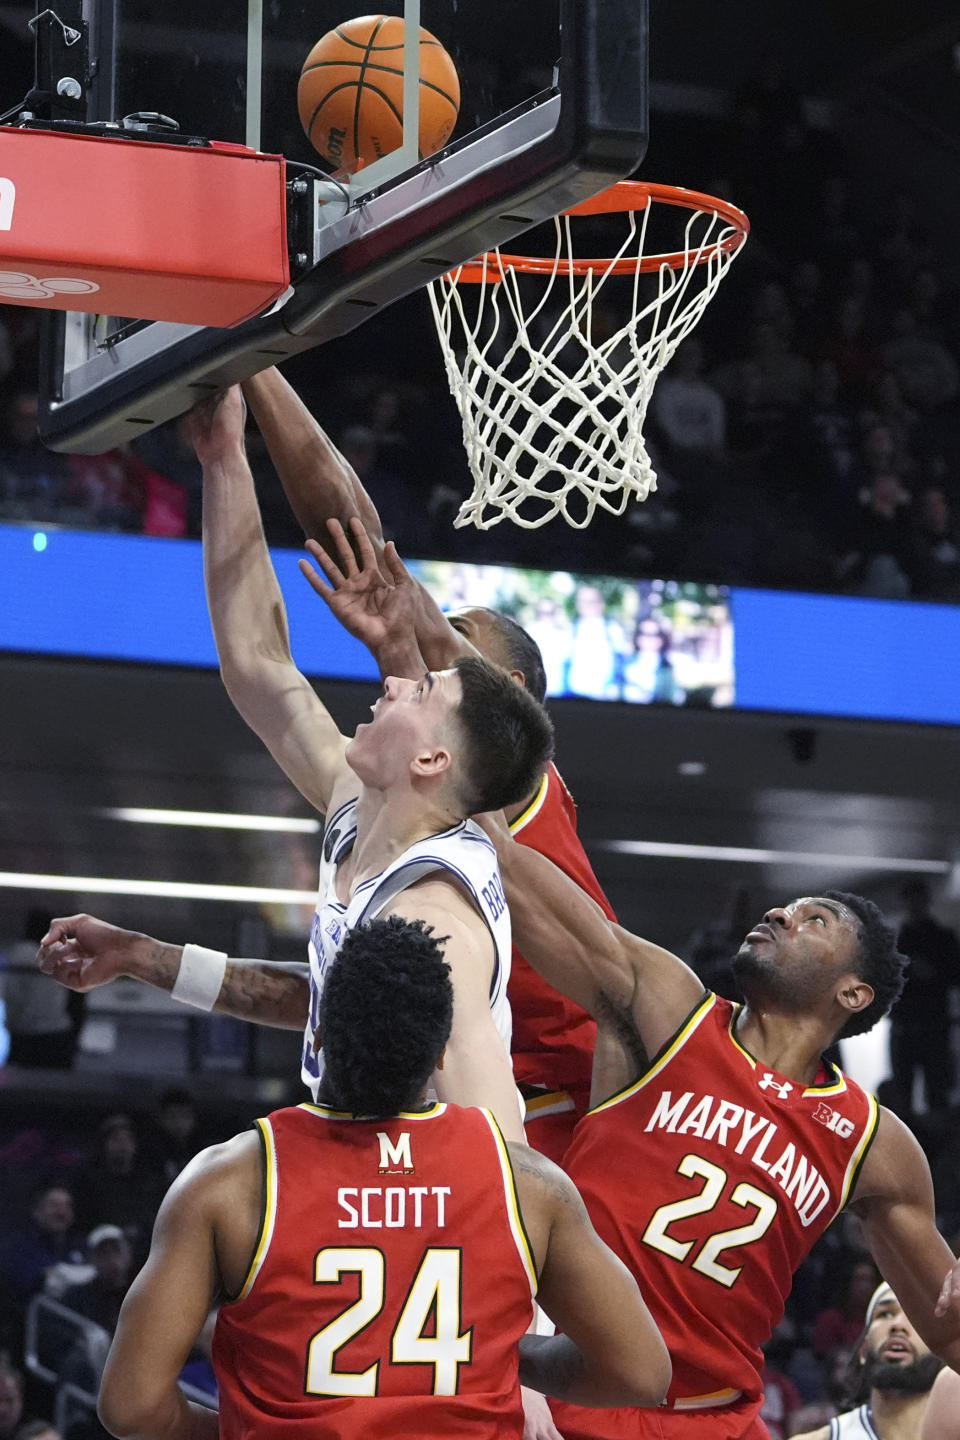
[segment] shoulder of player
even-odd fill
[[[926,1191],[930,1184],[928,1163],[919,1142],[907,1126],[891,1110],[879,1106],[875,1136],[862,1166],[850,1207],[853,1211],[875,1199],[887,1201],[913,1198]]]
[[[412,884],[399,894],[391,904],[389,912],[408,920],[423,919],[440,933],[450,932],[452,926],[462,939],[471,935],[485,942],[488,935],[486,924],[473,897],[462,883],[451,872],[437,871]]]
[[[578,1211],[583,1209],[583,1202],[574,1184],[560,1167],[527,1144],[508,1140],[507,1147],[522,1210],[525,1201],[552,1207],[559,1205],[570,1207]]]
[[[252,1128],[227,1141],[208,1147],[197,1154],[172,1183],[165,1202],[165,1209],[187,1210],[193,1215],[213,1219],[220,1210],[232,1211],[237,1202],[238,1194],[243,1188],[259,1188],[262,1176],[262,1154],[259,1136]]]

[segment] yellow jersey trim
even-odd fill
[[[879,1121],[879,1107],[874,1095],[867,1095],[870,1110],[863,1134],[849,1162],[844,1178],[840,1201],[835,1214],[839,1214],[846,1205],[851,1194],[868,1151],[875,1137]]]
[[[757,1061],[745,1047],[738,1040],[735,1033],[736,1023],[742,1009],[741,1005],[735,1004],[731,1014],[728,1030],[729,1036],[734,1046],[750,1064],[752,1068],[756,1069]]]
[[[490,1128],[495,1143],[502,1174],[507,1211],[512,1235],[520,1258],[530,1283],[531,1299],[536,1297],[538,1286],[538,1276],[532,1250],[523,1221],[517,1194],[515,1179],[505,1140],[492,1113],[484,1107],[477,1107]]]
[[[391,1116],[367,1116],[334,1110],[314,1103],[302,1102],[296,1107],[328,1120],[367,1123],[400,1120],[415,1122],[435,1118],[444,1113],[447,1107],[445,1102],[435,1102],[424,1111],[414,1112],[400,1112]]]
[[[263,1147],[265,1168],[263,1213],[257,1245],[242,1287],[236,1297],[237,1301],[243,1300],[250,1292],[266,1257],[272,1238],[276,1219],[277,1197],[277,1164],[275,1144],[272,1128],[268,1119],[262,1118],[255,1122],[260,1132]]]
[[[674,1037],[653,1061],[646,1071],[635,1081],[625,1088],[589,1110],[588,1114],[597,1114],[637,1093],[655,1078],[689,1038],[716,1003],[716,994],[708,993],[700,1004],[687,1019]]]
[[[740,1398],[743,1392],[738,1389],[726,1389],[695,1396],[681,1397],[671,1402],[670,1408],[678,1410],[691,1409],[704,1409],[729,1405]]]
[[[530,1119],[541,1118],[549,1115],[569,1112],[575,1109],[575,1103],[569,1093],[561,1090],[544,1093],[524,1100],[526,1118]]]
[[[545,771],[535,796],[525,810],[510,823],[508,828],[511,834],[515,834],[532,820],[543,806],[546,798],[549,786],[549,771]]]

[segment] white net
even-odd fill
[[[618,215],[628,232],[611,260],[585,262],[585,273],[575,272],[574,234],[583,217],[562,215],[555,218],[556,251],[545,273],[531,275],[494,251],[487,259],[481,280],[466,282],[464,267],[432,283],[428,290],[451,389],[463,419],[463,439],[475,487],[453,523],[487,529],[507,518],[523,528],[537,528],[559,513],[572,526],[585,529],[599,507],[620,516],[631,498],[641,502],[657,486],[642,428],[656,379],[682,341],[695,328],[741,244],[745,231],[717,212],[693,209],[684,220],[682,245],[668,258],[648,255],[646,249],[654,199],[641,211]]]

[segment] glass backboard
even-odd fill
[[[208,392],[344,332],[439,274],[599,191],[637,168],[646,147],[646,0],[502,0],[400,0],[381,13],[405,19],[405,42],[396,55],[363,54],[366,79],[374,68],[403,71],[404,126],[397,144],[353,174],[338,173],[307,140],[297,107],[298,80],[306,57],[321,37],[353,18],[340,0],[224,0],[200,13],[170,0],[82,0],[95,70],[88,97],[87,121],[119,121],[139,113],[141,127],[176,122],[180,135],[241,144],[286,158],[291,289],[269,312],[229,331],[58,311],[45,318],[40,434],[52,448],[96,454],[182,413]],[[418,27],[436,37],[452,58],[462,90],[457,124],[442,150],[420,158],[415,114],[420,99]],[[235,233],[222,237],[225,248],[243,243],[243,217],[239,214]],[[169,132],[141,128],[137,133],[160,142]]]

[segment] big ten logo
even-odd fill
[[[395,1144],[386,1132],[378,1132],[377,1137],[379,1144],[379,1158],[378,1173],[415,1173],[411,1153],[411,1137],[409,1132],[402,1132]]]
[[[0,177],[0,230],[10,230],[12,226],[16,193],[16,187],[14,181],[6,177]]]
[[[855,1123],[827,1105],[823,1102],[818,1102],[812,1118],[822,1124],[842,1138],[849,1138],[855,1130]]]
[[[486,886],[482,887],[481,893],[490,913],[492,919],[496,920],[506,909],[506,901],[501,878],[499,872],[495,872]]]

